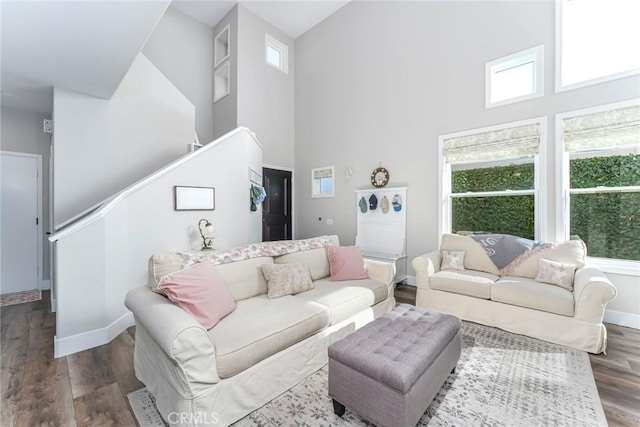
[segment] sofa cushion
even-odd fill
[[[539,259],[542,258],[552,261],[575,265],[577,269],[584,267],[585,263],[587,250],[583,240],[570,240],[557,243],[551,248],[543,250],[532,255],[511,271],[509,276],[535,278],[538,272],[539,264]]]
[[[480,271],[466,270],[464,271],[439,271],[429,278],[429,284],[432,289],[446,291],[470,296],[478,298],[487,299],[491,299],[491,286],[500,276]]]
[[[258,257],[240,261],[217,265],[216,268],[224,280],[228,285],[233,296],[236,301],[243,300],[257,295],[266,294],[268,290],[265,278],[261,271],[262,264],[273,264],[273,257]]]
[[[533,309],[557,314],[565,316],[574,316],[574,302],[573,293],[565,289],[558,286],[540,283],[526,278],[510,276],[507,276],[497,281],[491,288],[491,299],[494,301]]]
[[[499,270],[492,261],[481,245],[468,236],[464,236],[449,234],[443,234],[440,249],[442,251],[465,251],[464,267],[468,270],[474,270],[489,273],[495,275],[499,275]]]
[[[222,318],[233,312],[236,306],[234,299],[229,289],[212,263],[204,261],[189,268],[166,275],[159,282],[158,289],[166,294],[169,299],[196,319],[205,329],[209,329],[216,325]]]
[[[440,268],[442,270],[454,270],[461,271],[465,270],[464,263],[465,251],[441,251],[442,256],[442,260]]]
[[[561,263],[547,260],[543,258],[539,258],[539,268],[535,280],[539,282],[560,286],[570,291],[573,291],[573,285],[575,268],[574,264]]]
[[[181,270],[183,265],[183,259],[176,253],[163,253],[153,255],[149,258],[148,267],[148,276],[149,280],[148,285],[153,291],[165,295],[163,291],[158,289],[158,284],[162,277],[175,272]]]
[[[388,289],[385,284],[369,279],[335,282],[326,279],[324,280],[314,281],[315,289],[297,294],[295,297],[321,304],[328,308],[332,325],[346,319],[352,315],[358,312],[374,305],[386,299],[388,295]]]
[[[277,298],[282,296],[295,294],[312,289],[314,286],[311,280],[308,267],[302,263],[280,264],[270,264],[266,263],[261,266],[262,272],[267,282],[268,290],[267,294],[269,298]]]
[[[209,333],[214,343],[216,351],[216,366],[220,378],[228,378],[281,351],[327,327],[330,322],[327,308],[319,304],[292,296],[270,299],[265,294],[237,302],[236,310],[217,324]]]
[[[340,281],[364,279],[368,278],[363,257],[360,248],[353,246],[327,246],[326,251],[330,266],[331,281]]]
[[[327,277],[330,273],[329,264],[325,248],[317,248],[309,250],[296,252],[280,256],[274,258],[274,263],[279,264],[302,263],[308,267],[310,271],[311,279],[316,280]]]

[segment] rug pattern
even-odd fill
[[[41,300],[41,291],[36,289],[37,290],[31,290],[19,292],[0,295],[0,307],[8,306],[23,303]]]
[[[419,426],[535,426],[549,425],[562,426],[607,426],[587,353],[470,322],[463,322],[463,351],[455,373],[450,375],[419,422]],[[368,426],[368,422],[348,410],[342,418],[336,417],[328,394],[327,365],[283,394],[234,424],[235,427],[306,426]],[[135,414],[142,426],[164,425],[154,405],[151,409],[155,416]],[[151,395],[144,389],[128,395],[135,412],[137,400],[152,399]]]

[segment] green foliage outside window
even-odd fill
[[[577,236],[585,241],[590,256],[611,258],[640,260],[640,192],[625,192],[621,193],[571,194],[571,236]],[[531,239],[535,238],[534,196],[492,196],[488,197],[474,197],[452,198],[452,227],[454,233],[461,231],[477,231],[517,235]],[[627,155],[623,156],[595,157],[570,160],[570,188],[592,188],[600,186],[616,187],[623,186],[640,186],[640,155]],[[532,189],[534,181],[534,164],[525,164],[452,171],[452,193]]]

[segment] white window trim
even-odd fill
[[[270,66],[288,74],[288,65],[289,61],[288,54],[288,45],[281,42],[269,34],[265,33],[265,63]],[[273,64],[268,60],[267,46],[269,46],[277,50],[281,53],[282,67],[279,67]]]
[[[451,199],[453,195],[471,197],[481,195],[489,195],[504,196],[533,194],[535,209],[534,216],[535,240],[547,240],[547,199],[540,192],[547,187],[547,117],[538,117],[530,119],[442,135],[439,136],[439,189],[440,211],[438,217],[438,235],[441,236],[446,233],[451,233],[452,227]],[[444,162],[444,140],[452,138],[481,133],[490,132],[507,128],[523,126],[531,124],[540,124],[540,138],[538,155],[534,159],[534,190],[529,190],[486,192],[482,193],[478,192],[465,194],[451,192],[451,165]]]
[[[583,109],[560,113],[555,115],[556,170],[560,173],[559,179],[556,179],[556,240],[567,240],[570,236],[570,191],[569,186],[570,182],[569,167],[570,154],[564,151],[564,120],[572,117],[597,113],[609,110],[628,107],[640,104],[640,99],[632,100]],[[640,277],[640,261],[605,258],[587,257],[589,262],[601,267],[605,273],[623,274]],[[587,193],[593,191],[590,189],[573,189],[572,193]],[[612,189],[612,187],[595,189],[599,192]],[[616,187],[620,188],[630,188],[628,187]]]
[[[335,187],[336,183],[335,174],[335,166],[329,166],[325,167],[312,168],[311,172],[311,194],[312,198],[326,198],[335,196]],[[317,186],[316,180],[317,180],[314,176],[314,172],[320,170],[327,170],[329,169],[331,170],[332,186],[330,193],[319,193],[319,183]]]
[[[559,93],[598,84],[623,78],[640,74],[640,68],[635,69],[600,77],[562,86],[562,8],[563,10],[562,0],[556,0],[555,3],[555,64],[555,92]]]
[[[544,46],[540,45],[535,47],[485,63],[485,108],[490,108],[522,101],[539,97],[544,96]],[[535,90],[533,93],[519,96],[495,102],[491,102],[491,96],[492,68],[497,65],[507,62],[514,61],[521,58],[533,56],[535,63]]]

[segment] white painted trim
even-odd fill
[[[49,237],[49,242],[55,242],[71,235],[83,228],[105,217],[107,213],[114,209],[124,199],[161,177],[194,158],[201,155],[216,146],[228,140],[237,134],[242,132],[246,132],[260,148],[264,148],[258,140],[253,132],[245,127],[238,127],[196,151],[185,155],[175,161],[142,179],[102,202],[99,207],[95,211],[73,223],[67,225],[64,229]]]
[[[335,197],[336,183],[335,166],[327,166],[323,167],[311,168],[311,198],[324,198]],[[316,178],[314,178],[314,172],[317,170],[325,170],[327,169],[331,169],[331,176],[332,182],[331,193],[320,193],[320,186],[319,182],[316,186]]]
[[[279,70],[288,75],[289,65],[288,45],[278,40],[269,34],[265,33],[265,62],[266,64]],[[271,48],[280,52],[281,58],[281,66],[277,66],[268,60],[267,47],[271,47]]]
[[[608,273],[636,277],[640,277],[640,261],[627,260],[603,258],[587,257],[587,265],[592,265],[596,266],[606,273]]]
[[[43,290],[47,290],[51,289],[50,280],[46,279],[48,280],[42,280],[41,279],[40,284],[38,289]]]
[[[51,310],[54,314],[57,310],[57,301],[56,299],[52,297],[51,300]]]
[[[230,22],[214,37],[214,68],[216,68],[223,62],[230,57],[231,51],[231,41]],[[227,51],[226,55],[218,59],[218,40],[226,31],[227,43]]]
[[[84,350],[100,346],[109,342],[129,327],[135,325],[135,320],[132,312],[127,312],[108,326],[71,336],[62,338],[54,337],[54,357],[58,358]]]
[[[640,69],[634,69],[592,79],[563,86],[562,83],[562,13],[563,9],[562,4],[562,0],[556,0],[555,3],[555,85],[555,93],[560,93],[584,87],[590,86],[640,74]]]
[[[631,313],[628,313],[610,310],[605,310],[604,317],[604,322],[611,323],[616,325],[628,327],[636,329],[640,329],[640,315]]]
[[[489,62],[485,63],[485,108],[491,108],[544,96],[544,45],[539,45]],[[491,85],[493,72],[492,69],[497,65],[516,61],[520,59],[526,60],[532,57],[535,64],[535,92],[494,102],[491,101]],[[519,65],[513,65],[514,67]]]
[[[38,284],[37,282],[38,289],[42,289],[40,286],[44,273],[43,250],[44,243],[43,240],[44,235],[43,212],[43,157],[41,154],[37,154],[0,150],[0,155],[8,155],[20,157],[34,158],[36,160],[37,172],[37,193],[36,195],[37,199],[36,214],[38,218],[37,232],[37,265],[38,271],[37,278]]]
[[[291,204],[292,228],[291,233],[292,231],[292,239],[295,240],[296,238],[296,227],[295,222],[296,216],[295,203],[295,181],[296,183],[295,176],[295,172],[294,168],[280,166],[269,164],[263,164],[262,167],[266,168],[291,172]]]

